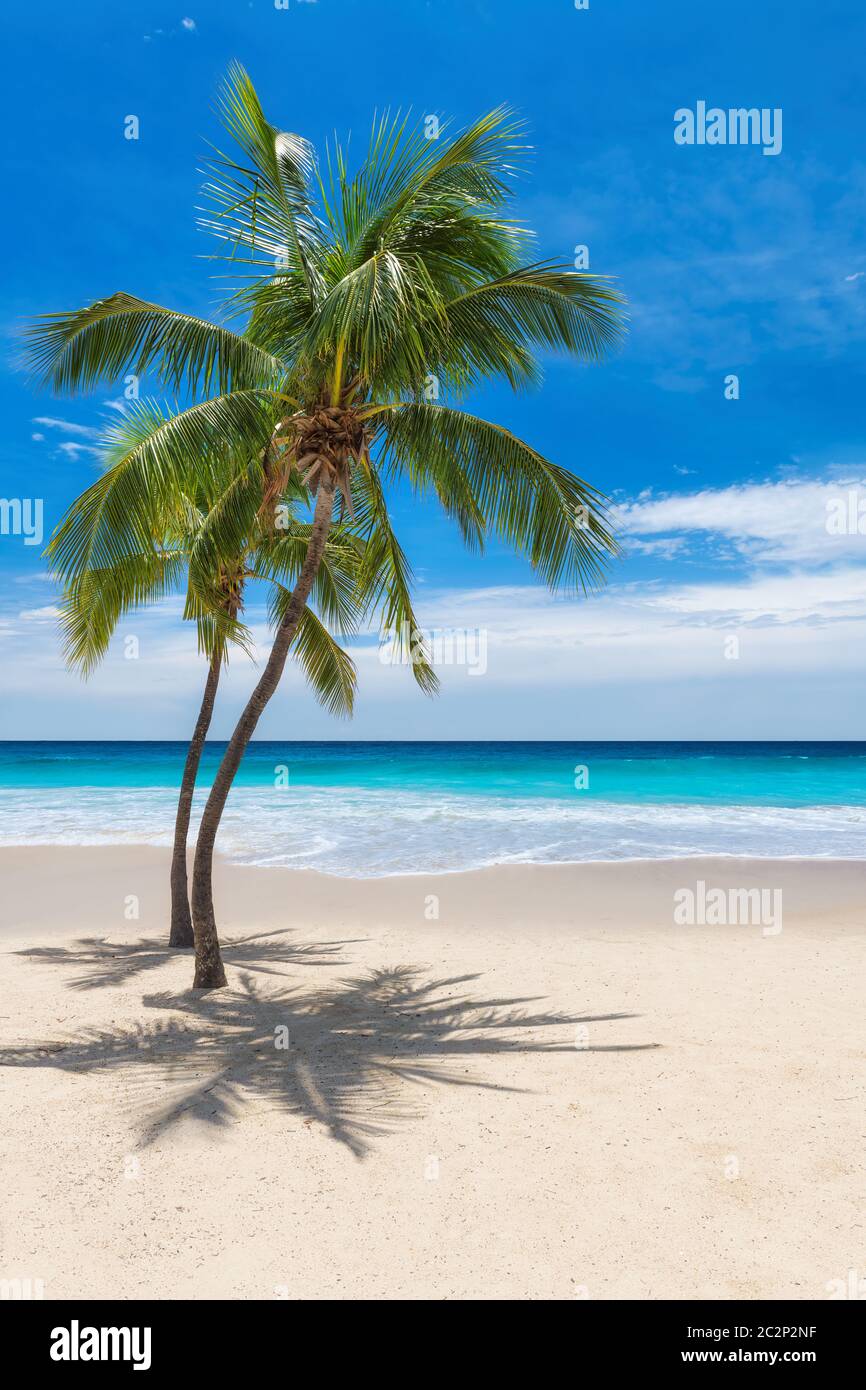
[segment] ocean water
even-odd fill
[[[244,863],[306,867],[351,877],[458,870],[507,862],[572,862],[712,854],[769,857],[866,858],[866,743],[561,743],[256,742],[251,746],[229,801],[218,841],[221,852]],[[144,843],[170,845],[185,744],[172,742],[0,743],[0,845]],[[203,759],[193,816],[200,810],[225,744],[212,743]]]

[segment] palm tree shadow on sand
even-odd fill
[[[136,976],[165,965],[167,961],[178,957],[192,959],[192,951],[166,950],[165,941],[143,937],[136,941],[116,941],[106,937],[88,936],[78,938],[72,947],[52,946],[25,948],[13,953],[28,959],[70,967],[80,972],[66,981],[69,988],[82,991],[127,983]],[[320,943],[302,942],[288,939],[294,934],[291,929],[279,928],[239,938],[226,938],[223,949],[227,962],[262,974],[283,975],[287,965],[335,965],[344,963],[340,953],[343,947],[357,943],[358,937]]]
[[[60,1068],[75,1073],[106,1071],[118,1074],[141,1121],[140,1144],[147,1145],[187,1116],[217,1127],[226,1126],[248,1105],[279,1109],[307,1124],[320,1123],[334,1139],[362,1159],[372,1142],[421,1111],[409,1098],[413,1088],[435,1085],[463,1085],[504,1092],[522,1089],[478,1079],[470,1070],[473,1060],[505,1054],[540,1054],[636,1051],[653,1049],[654,1043],[614,1044],[586,1042],[586,1027],[636,1017],[626,1013],[595,1015],[529,1011],[533,998],[481,998],[466,993],[463,987],[480,979],[479,974],[427,979],[420,967],[402,966],[357,975],[331,989],[296,987],[265,991],[250,973],[240,972],[235,987],[214,993],[154,994],[143,997],[144,1007],[170,1014],[130,1028],[92,1029],[74,1039],[2,1050],[0,1065]],[[581,1024],[581,1042],[534,1037],[541,1030],[574,1028]],[[90,987],[77,979],[73,988]]]

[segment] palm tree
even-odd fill
[[[237,469],[223,475],[206,466],[191,470],[184,489],[161,499],[161,527],[153,515],[153,534],[140,536],[137,551],[112,551],[111,520],[113,492],[133,449],[170,417],[155,403],[130,406],[127,415],[105,434],[104,475],[72,504],[45,551],[54,576],[64,585],[60,618],[68,664],[88,677],[106,652],[120,616],[182,588],[187,567],[227,486],[234,481]],[[193,796],[202,752],[212,716],[221,671],[232,643],[248,651],[250,634],[240,621],[247,580],[264,580],[271,585],[273,614],[286,601],[304,554],[309,528],[295,516],[299,490],[296,485],[284,501],[280,535],[252,525],[243,553],[219,565],[208,609],[187,582],[185,616],[196,618],[199,649],[209,661],[202,702],[185,761],[176,816],[170,877],[171,901],[170,947],[192,947],[194,940],[187,881],[187,844]],[[292,646],[317,697],[333,714],[349,716],[352,712],[356,685],[355,665],[311,607],[306,607]],[[344,634],[356,631],[363,618],[356,581],[364,544],[343,527],[331,535],[313,594],[318,606]]]
[[[196,947],[195,987],[216,989],[225,983],[212,897],[212,858],[221,815],[244,751],[279,681],[336,521],[356,510],[368,544],[364,564],[391,572],[385,619],[400,640],[410,627],[410,574],[387,515],[386,486],[407,479],[417,496],[435,495],[470,547],[479,550],[491,532],[525,557],[549,587],[584,590],[602,581],[606,560],[615,548],[599,492],[503,428],[456,407],[465,392],[489,379],[502,377],[517,391],[541,377],[534,350],[553,349],[594,361],[617,342],[623,330],[624,300],[607,279],[527,259],[528,233],[506,215],[516,158],[524,148],[520,127],[505,107],[483,116],[462,131],[429,141],[402,116],[376,119],[365,158],[352,174],[344,147],[335,142],[321,169],[308,142],[269,124],[246,71],[234,64],[222,90],[220,115],[240,154],[213,153],[204,192],[208,207],[203,223],[245,278],[228,300],[229,311],[248,316],[243,334],[119,293],[80,310],[49,316],[33,330],[32,362],[57,389],[76,389],[128,371],[156,370],[167,384],[206,394],[141,445],[137,479],[147,497],[167,487],[189,457],[251,458],[265,517],[294,472],[316,502],[306,554],[281,615],[267,663],[227,747],[202,816],[196,851],[191,901]],[[211,534],[215,554],[233,554],[234,506],[227,504]],[[436,687],[427,654],[411,643],[416,680],[428,691]],[[132,475],[127,499],[134,512],[139,503]],[[193,565],[189,577],[197,591],[202,578]]]

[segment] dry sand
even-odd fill
[[[43,1280],[45,1298],[682,1298],[828,1297],[828,1284],[866,1266],[866,1225],[862,1213],[864,864],[725,861],[548,867],[513,866],[460,875],[353,882],[297,872],[219,865],[218,895],[230,988],[204,996],[191,993],[191,955],[165,950],[167,854],[153,848],[2,850],[0,1080],[3,1092],[1,1278]],[[672,893],[703,878],[710,885],[783,889],[783,931],[765,936],[758,926],[675,926]]]

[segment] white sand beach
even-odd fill
[[[217,891],[230,988],[195,996],[190,954],[167,951],[167,853],[156,848],[40,848],[1,850],[3,1189],[0,1277],[42,1280],[45,1298],[324,1298],[397,1299],[826,1298],[851,1268],[866,1269],[866,1234],[862,1214],[863,1077],[862,974],[866,865],[849,862],[707,860],[500,868],[461,874],[356,881],[221,863]],[[701,880],[710,886],[781,889],[785,918],[775,935],[757,925],[677,926],[672,894]]]

